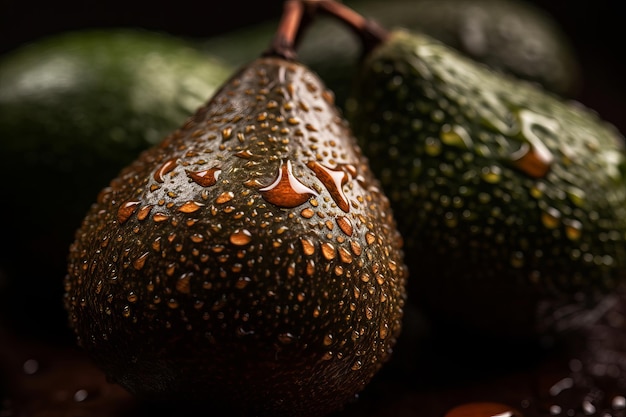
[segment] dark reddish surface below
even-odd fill
[[[425,322],[411,309],[407,314],[407,323],[392,360],[376,377],[356,401],[332,417],[394,416],[457,417],[519,417],[552,416],[575,417],[581,416],[626,417],[626,297],[622,296],[616,306],[592,326],[575,334],[550,349],[544,349],[501,343],[496,340],[482,343],[468,335],[450,334],[444,337],[435,337],[426,330]],[[19,416],[65,417],[188,416],[202,414],[215,414],[205,407],[201,410],[186,409],[182,404],[150,404],[137,401],[121,387],[107,382],[103,374],[93,366],[80,350],[69,345],[19,337],[4,328],[0,328],[0,368],[4,393],[0,398],[0,417]]]

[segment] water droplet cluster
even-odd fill
[[[332,408],[354,396],[386,361],[400,329],[406,274],[399,235],[389,206],[350,132],[318,78],[299,65],[266,57],[247,67],[180,128],[155,147],[141,155],[102,191],[83,223],[71,248],[65,298],[71,321],[83,347],[132,392],[195,398],[205,397],[243,407],[260,407],[309,413],[321,406]],[[298,381],[306,398],[295,394],[287,382]]]
[[[347,115],[362,146],[391,201],[405,245],[416,301],[455,322],[462,321],[491,331],[532,334],[543,331],[547,322],[558,324],[553,312],[565,305],[576,305],[579,312],[593,306],[621,283],[626,260],[626,189],[623,175],[626,164],[621,135],[590,111],[559,100],[529,85],[498,76],[427,37],[398,31],[383,48],[379,48],[369,60]],[[553,306],[543,309],[538,308],[540,300]]]

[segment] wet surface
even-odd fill
[[[518,345],[496,340],[480,341],[472,335],[451,334],[436,336],[417,312],[411,309],[407,311],[405,330],[397,346],[394,357],[355,401],[332,417],[367,416],[514,417],[553,416],[576,417],[580,416],[619,417],[626,416],[626,296],[621,296],[619,302],[593,325],[548,348]],[[18,337],[0,326],[0,371],[0,417],[19,416],[177,416],[194,415],[203,410],[191,409],[180,404],[152,404],[138,401],[119,386],[108,382],[104,376],[79,349],[65,345]]]

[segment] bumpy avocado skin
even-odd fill
[[[217,59],[192,47],[183,40],[166,34],[137,29],[94,29],[53,35],[30,43],[8,53],[0,59],[0,153],[5,171],[11,175],[3,184],[3,203],[0,208],[0,216],[4,221],[3,231],[11,237],[11,242],[0,255],[0,268],[5,271],[8,284],[2,294],[2,310],[21,331],[55,337],[61,330],[63,312],[61,307],[62,281],[66,268],[67,250],[74,233],[99,190],[143,150],[161,140],[197,109],[230,74],[231,68]],[[16,302],[22,296],[30,299],[30,303]]]
[[[623,136],[591,110],[575,102],[565,101],[528,83],[496,74],[485,66],[471,61],[430,37],[402,30],[393,32],[389,41],[379,46],[365,59],[347,116],[364,151],[390,200],[405,242],[406,257],[409,268],[409,299],[428,312],[433,319],[450,325],[483,331],[488,334],[524,340],[554,334],[592,320],[594,308],[605,306],[611,292],[623,283],[626,263],[626,188],[624,184],[625,162]]]
[[[146,151],[103,190],[83,222],[70,251],[65,304],[80,344],[111,377],[140,397],[181,400],[224,410],[228,415],[315,416],[334,411],[353,399],[387,360],[400,330],[406,292],[402,245],[389,205],[349,129],[334,105],[332,96],[316,76],[301,65],[276,58],[260,58],[241,70],[198,112],[160,144]]]

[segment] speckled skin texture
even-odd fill
[[[592,321],[608,306],[601,301],[623,282],[626,263],[626,188],[624,184],[625,163],[622,134],[591,111],[573,102],[566,102],[527,83],[496,74],[426,36],[396,30],[388,42],[375,49],[365,61],[347,117],[391,201],[405,244],[410,276],[409,298],[446,325],[466,326],[490,334],[523,339],[551,335]]]
[[[110,377],[140,397],[203,400],[213,409],[222,408],[234,415],[323,415],[351,401],[388,359],[400,330],[406,294],[402,244],[386,197],[382,194],[345,121],[336,110],[331,95],[316,76],[301,65],[275,58],[261,58],[242,69],[197,113],[158,146],[146,151],[103,190],[87,215],[70,250],[65,300],[71,323],[82,346]]]

